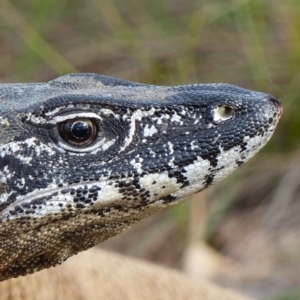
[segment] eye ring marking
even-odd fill
[[[98,130],[96,123],[90,119],[84,118],[76,118],[72,119],[69,119],[65,121],[60,123],[58,127],[58,131],[60,135],[64,142],[73,146],[85,147],[92,144],[96,138]]]
[[[218,105],[213,111],[213,118],[215,122],[219,122],[228,120],[232,118],[235,114],[235,109],[232,107],[225,105]]]

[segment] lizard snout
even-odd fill
[[[268,99],[268,101],[272,103],[277,109],[279,116],[278,114],[278,118],[280,118],[283,112],[283,109],[281,103],[278,99],[271,95],[270,95]]]

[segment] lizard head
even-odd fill
[[[270,95],[247,90],[226,84],[197,84],[174,87],[162,87],[139,84],[93,74],[75,74],[64,76],[47,83],[29,84],[0,84],[0,275],[0,279],[27,274],[62,262],[70,256],[90,247],[120,232],[139,220],[169,204],[174,203],[223,179],[249,159],[265,145],[272,135],[282,112],[280,102]]]

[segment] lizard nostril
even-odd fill
[[[235,109],[229,106],[225,105],[220,105],[215,108],[213,112],[214,112],[214,121],[225,121],[232,118],[233,117],[235,113]]]

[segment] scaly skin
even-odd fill
[[[170,204],[174,203],[223,179],[260,150],[271,137],[282,112],[280,104],[273,96],[243,89],[228,84],[197,84],[173,87],[161,87],[135,83],[93,74],[71,74],[46,83],[30,84],[0,84],[0,280],[27,274],[61,263],[69,257],[119,233],[138,221]]]

